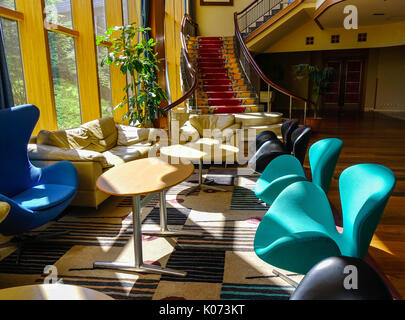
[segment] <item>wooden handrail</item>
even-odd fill
[[[194,67],[190,61],[190,59],[186,40],[185,33],[185,26],[188,21],[195,26],[198,26],[187,13],[183,17],[181,27],[181,40],[187,67],[194,80],[191,88],[179,99],[168,106],[164,109],[166,112],[170,110],[179,105],[191,97],[196,90],[198,86],[198,75]]]
[[[240,32],[238,20],[238,15],[244,12],[243,11],[240,13],[234,12],[235,32],[235,36],[237,37],[237,41],[241,44],[242,50],[243,50],[251,65],[265,83],[274,89],[292,98],[303,102],[307,102],[311,104],[315,104],[308,99],[298,96],[291,92],[281,87],[269,79],[262,71],[252,56],[245,43]]]

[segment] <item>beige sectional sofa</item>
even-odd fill
[[[79,185],[77,195],[71,205],[90,207],[96,207],[110,196],[98,190],[96,186],[96,182],[99,176],[108,169],[126,162],[158,154],[159,144],[155,142],[157,136],[163,135],[161,129],[139,128],[116,124],[113,118],[108,117],[95,120],[72,129],[51,132],[43,130],[39,132],[38,136],[32,138],[28,147],[29,158],[33,164],[39,167],[45,167],[62,160],[71,161],[77,169],[79,177]]]
[[[208,115],[191,115],[189,119],[180,129],[180,140],[182,144],[193,143],[193,146],[200,143],[202,151],[209,151],[202,161],[205,163],[233,163],[237,161],[239,149],[237,135],[238,129],[241,129],[241,125],[235,122],[235,116],[232,114],[220,114],[216,115],[210,114]]]

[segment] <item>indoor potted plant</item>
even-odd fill
[[[307,79],[310,81],[310,85],[312,92],[311,96],[313,102],[314,110],[314,117],[308,117],[306,120],[306,124],[312,127],[313,131],[319,131],[321,123],[322,118],[319,117],[319,107],[320,97],[326,93],[327,88],[328,84],[332,77],[334,73],[334,69],[330,67],[321,68],[307,64],[300,64],[295,66],[295,73],[298,79]]]
[[[130,83],[123,88],[125,95],[122,101],[114,109],[128,105],[128,112],[124,115],[123,120],[128,120],[130,126],[153,127],[154,122],[160,112],[165,118],[167,114],[160,106],[163,101],[167,101],[167,96],[163,89],[159,86],[156,73],[159,69],[158,65],[163,59],[157,59],[158,54],[154,52],[154,48],[158,43],[148,36],[151,29],[138,27],[134,23],[126,26],[117,26],[113,28],[109,28],[104,35],[97,37],[97,45],[108,43],[110,49],[108,54],[102,61],[101,65],[113,65],[119,68],[125,76],[129,75],[131,79]],[[141,41],[135,41],[138,34]]]

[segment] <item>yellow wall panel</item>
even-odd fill
[[[235,32],[234,23],[234,12],[240,12],[253,2],[253,0],[240,0],[234,1],[234,6],[201,6],[199,0],[195,0],[195,9],[196,15],[195,19],[199,26],[199,31],[201,36],[234,36]]]
[[[316,25],[314,21],[310,21],[291,32],[286,34],[277,42],[263,52],[290,52],[307,51],[330,50],[357,49],[387,47],[392,46],[405,45],[405,22],[398,22],[387,24],[363,26],[356,30],[347,30],[343,28],[330,28],[322,30]],[[367,33],[367,42],[358,42],[358,33]],[[340,35],[340,43],[331,43],[331,35]],[[306,45],[306,36],[314,36],[314,45]]]
[[[45,129],[50,130],[57,130],[57,122],[51,69],[48,40],[47,32],[44,27],[44,18],[43,14],[44,4],[44,0],[31,1],[21,0],[16,0],[17,10],[24,14],[24,20],[19,23],[20,29],[21,46],[26,84],[27,97],[28,103],[36,105],[40,110],[41,115],[37,125],[33,134],[37,134],[39,130]]]

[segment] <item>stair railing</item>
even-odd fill
[[[234,13],[235,33],[235,45],[236,55],[245,74],[253,88],[259,97],[261,92],[261,80],[267,85],[268,97],[268,106],[270,106],[270,94],[271,89],[289,97],[289,118],[292,119],[292,113],[293,101],[299,101],[304,103],[304,125],[306,121],[308,105],[313,105],[312,101],[296,95],[290,91],[283,88],[269,79],[262,71],[249,51],[242,37],[238,21],[239,21],[238,16],[246,11],[249,7],[240,13],[236,12]],[[267,111],[271,111],[269,107]]]
[[[246,8],[238,14],[238,22],[240,29],[241,34],[246,36],[253,31],[256,27],[256,23],[259,19],[264,18],[272,15],[272,11],[278,8],[282,9],[291,2],[288,0],[257,0],[252,3]],[[252,28],[252,30],[249,29]]]
[[[194,67],[189,55],[187,44],[188,38],[197,36],[198,32],[198,26],[192,19],[188,14],[185,14],[182,20],[181,29],[181,39],[182,47],[181,62],[182,84],[183,91],[184,95],[179,99],[172,103],[164,109],[166,112],[171,110],[177,106],[181,104],[187,100],[189,100],[189,106],[196,107],[197,105],[197,99],[196,90],[198,86],[199,81],[197,72]]]

